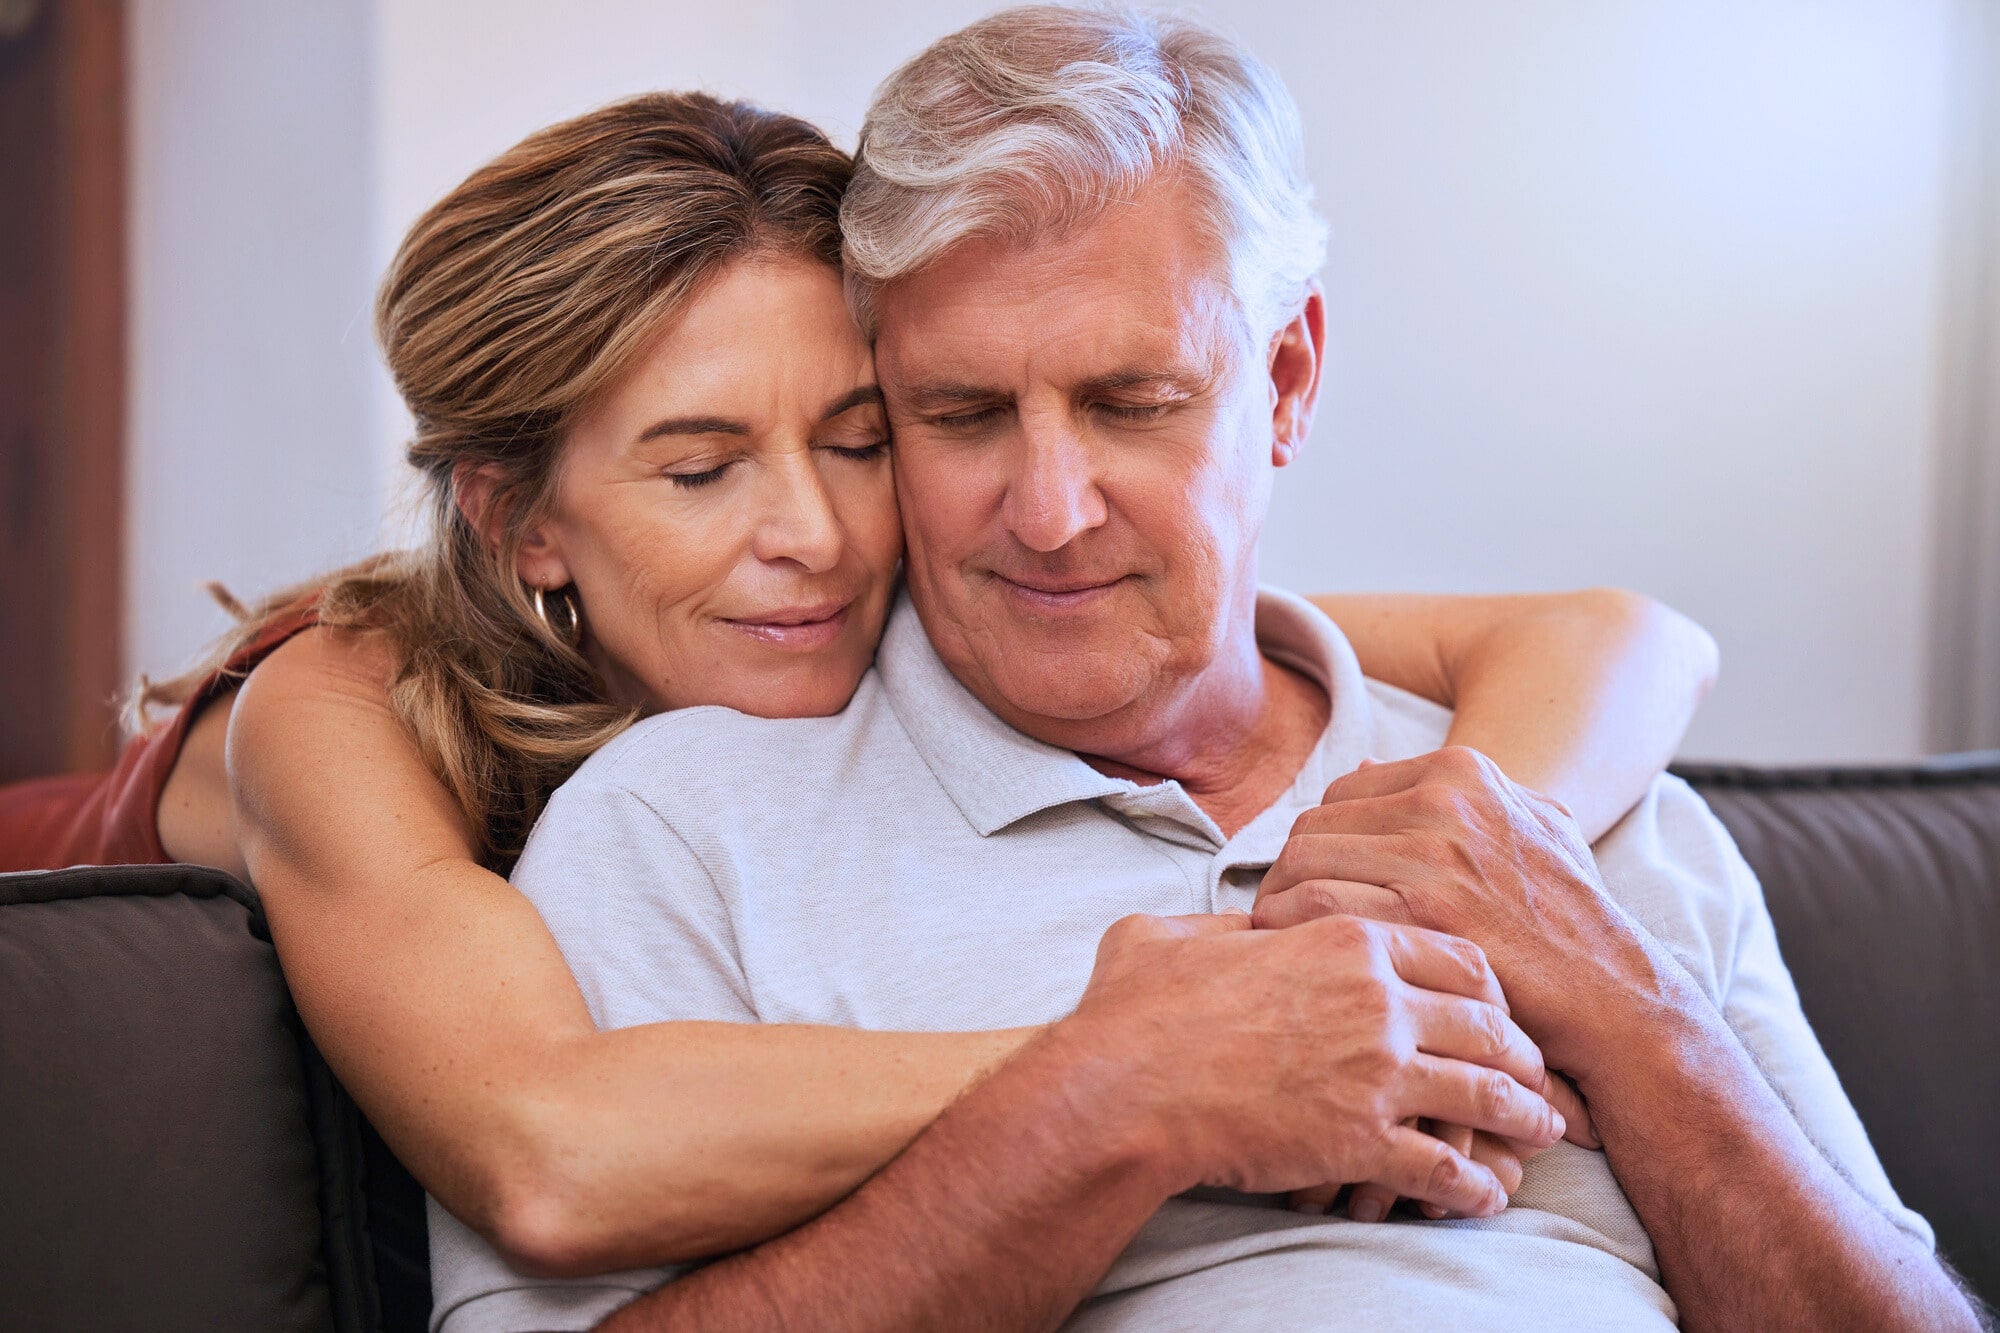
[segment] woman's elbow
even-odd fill
[[[449,1196],[437,1190],[441,1202],[490,1244],[513,1269],[529,1276],[558,1278],[587,1276],[630,1266],[630,1246],[609,1228],[613,1183],[592,1167],[593,1154],[564,1131],[563,1118],[555,1109],[516,1105],[505,1128],[491,1126],[472,1138],[478,1142],[474,1160],[463,1163],[463,1178]]]
[[[1623,588],[1597,587],[1570,594],[1573,609],[1630,655],[1653,668],[1670,670],[1684,682],[1692,705],[1698,705],[1711,691],[1720,673],[1720,648],[1713,636],[1696,621],[1653,597]]]

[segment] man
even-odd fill
[[[656,718],[604,750],[554,800],[515,876],[549,920],[601,1024],[701,1018],[903,1027],[1051,1026],[845,1203],[782,1239],[697,1270],[539,1283],[511,1275],[461,1229],[441,1235],[440,1306],[447,1328],[801,1328],[1120,1328],[1379,1327],[1974,1326],[1918,1219],[1900,1207],[1799,1010],[1753,879],[1698,798],[1667,780],[1590,856],[1563,815],[1464,752],[1435,755],[1445,715],[1362,679],[1337,629],[1305,604],[1255,588],[1256,544],[1274,476],[1306,438],[1321,366],[1320,231],[1298,168],[1296,116],[1276,79],[1224,40],[1184,20],[1019,9],[947,37],[889,80],[870,115],[849,210],[851,272],[895,425],[909,592],[856,699],[839,718],[773,723],[708,709]],[[1604,1153],[1559,1142],[1533,1159],[1504,1213],[1492,1172],[1401,1122],[1420,1115],[1546,1147],[1560,1132],[1530,1040],[1588,1096]],[[1272,1192],[1369,1179],[1470,1219],[1367,1225],[1195,1187]]]

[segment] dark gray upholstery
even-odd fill
[[[317,1162],[291,1005],[251,896],[225,876],[180,866],[0,875],[0,1329],[327,1332],[335,1328],[321,1241]]]
[[[1932,1222],[1944,1254],[1989,1302],[2000,1301],[2000,1031],[2000,755],[1918,767],[1776,770],[1706,766],[1679,770],[1705,796],[1759,876],[1802,1003],[1903,1199]]]

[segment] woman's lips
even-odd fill
[[[727,618],[722,623],[766,645],[792,651],[815,651],[832,645],[840,638],[846,626],[852,602],[786,609],[767,613],[751,618]]]

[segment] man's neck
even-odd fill
[[[1234,836],[1288,790],[1323,734],[1330,718],[1330,700],[1319,684],[1265,657],[1253,647],[1248,660],[1211,669],[1167,716],[1113,754],[1081,752],[1079,756],[1101,773],[1146,784],[1176,779],[1226,836]]]

